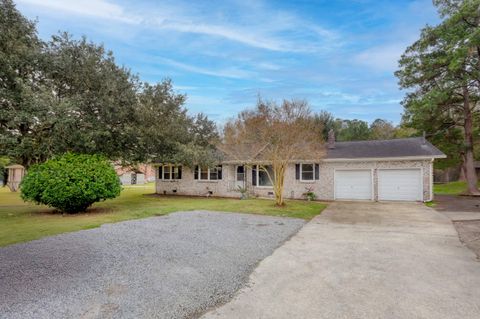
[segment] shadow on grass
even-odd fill
[[[40,208],[36,211],[31,213],[32,215],[41,216],[54,216],[71,217],[75,217],[93,215],[109,214],[113,213],[115,209],[111,207],[91,207],[86,210],[87,211],[75,213],[65,213],[55,208]]]

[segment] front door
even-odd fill
[[[239,187],[244,188],[245,186],[245,167],[242,165],[238,165],[237,167],[236,165],[235,183],[235,188],[238,189]]]

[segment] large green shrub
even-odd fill
[[[21,184],[21,195],[24,200],[47,205],[68,213],[75,213],[84,211],[91,205],[96,202],[116,197],[120,194],[121,188],[120,182],[112,165],[104,157],[96,155],[84,155],[69,153],[62,156],[49,160],[41,164],[31,166],[28,171]]]

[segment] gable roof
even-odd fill
[[[422,137],[418,137],[414,138],[406,138],[386,140],[351,141],[347,142],[335,142],[335,148],[331,149],[328,149],[326,159],[350,159],[373,158],[389,158],[412,157],[437,158],[445,158],[446,155]]]
[[[240,143],[235,145],[229,144],[222,148],[218,149],[223,157],[224,162],[248,162],[258,160],[263,160],[262,153],[266,146],[266,144],[241,143]]]
[[[268,144],[262,143],[254,144],[256,143],[242,143],[238,144],[225,144],[218,150],[222,153],[224,163],[256,163],[269,162],[268,149]],[[295,149],[297,152],[292,160],[297,161],[321,161],[324,157],[325,149],[324,145],[320,143],[316,144],[299,142],[294,145]]]

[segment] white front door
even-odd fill
[[[372,170],[335,170],[334,182],[335,184],[335,200],[373,200],[372,191]]]
[[[422,201],[422,188],[423,190],[421,175],[421,169],[378,169],[378,200],[387,200],[410,201]]]

